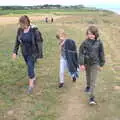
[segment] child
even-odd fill
[[[64,85],[64,72],[66,68],[67,68],[73,80],[73,82],[75,82],[77,77],[78,77],[77,68],[79,67],[78,65],[77,52],[76,48],[75,41],[72,40],[67,38],[67,36],[64,31],[65,30],[60,30],[57,34],[56,36],[58,40],[59,38],[59,43],[61,51],[60,60],[60,67],[59,80],[60,78],[59,84],[59,88],[63,87]]]
[[[99,40],[99,34],[98,30],[96,26],[93,25],[88,28],[86,33],[87,37],[85,41],[81,44],[79,51],[79,58],[80,70],[85,70],[86,72],[86,77],[87,83],[86,87],[85,92],[90,92],[90,95],[89,104],[96,104],[94,91],[95,85],[95,84],[97,77],[98,70],[101,70],[101,66],[102,68],[105,63],[104,52],[103,44],[101,40]]]
[[[19,20],[20,27],[18,29],[16,38],[15,47],[14,45],[13,56],[12,54],[13,59],[17,59],[16,58],[18,52],[19,46],[21,47],[22,55],[26,63],[28,69],[29,85],[28,89],[28,93],[31,93],[34,86],[34,82],[36,79],[35,75],[35,71],[34,70],[36,61],[38,58],[42,58],[43,56],[42,49],[43,39],[41,34],[38,29],[39,28],[33,27],[30,25],[30,21],[28,17],[29,16],[23,15],[25,16],[21,16]]]

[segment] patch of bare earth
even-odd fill
[[[80,84],[78,83],[79,81],[78,79],[77,83],[72,83],[75,84],[70,90],[69,90],[67,94],[60,96],[62,97],[61,100],[62,107],[59,114],[60,114],[60,118],[59,116],[57,120],[81,120],[85,119],[86,115],[85,117],[84,115],[86,111],[86,109],[85,109],[87,106],[86,100],[82,100],[85,98],[82,96],[83,89],[82,91]]]
[[[2,16],[0,16],[0,25],[13,24],[17,24],[20,16],[18,17]],[[40,19],[40,21],[44,20],[45,16],[30,16],[30,20],[33,21],[39,21]],[[62,16],[54,16],[54,20],[55,20],[61,17]]]

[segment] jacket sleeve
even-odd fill
[[[104,66],[105,62],[105,58],[104,51],[103,43],[100,41],[99,54],[100,65],[101,67]]]
[[[79,60],[78,61],[80,65],[84,65],[84,43],[85,45],[84,41],[80,46],[79,51]]]
[[[38,54],[38,58],[43,58],[43,40],[41,32],[38,30],[35,31],[35,36],[36,46]]]
[[[14,46],[13,53],[18,54],[19,45],[20,45],[19,37],[20,29],[18,29],[16,37],[15,45]]]

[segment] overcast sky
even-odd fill
[[[120,0],[0,0],[0,5],[38,5],[43,4],[41,5],[46,4],[55,4],[70,5],[75,5],[82,4],[86,6],[91,6],[95,7],[95,6],[99,7],[108,8],[120,8]]]
[[[111,9],[118,10],[120,13],[120,0],[0,0],[0,5],[23,5],[27,6],[32,5],[37,5],[50,4],[54,4],[69,5],[77,5],[81,4],[87,7],[94,7],[107,9]]]

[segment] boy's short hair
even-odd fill
[[[91,32],[94,36],[95,34],[95,39],[98,39],[99,35],[99,33],[98,28],[94,25],[92,25],[88,27],[86,34],[88,35],[88,32]]]
[[[66,36],[66,34],[64,30],[65,29],[59,29],[56,34],[56,38],[59,39],[60,39],[60,36]]]

